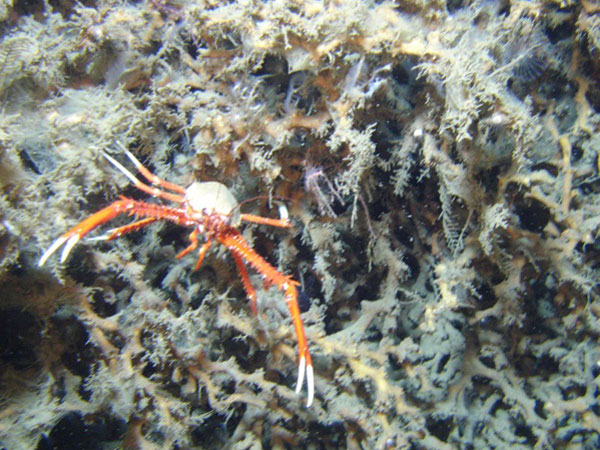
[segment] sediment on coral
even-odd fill
[[[595,3],[552,0],[310,1],[235,2],[162,0],[130,1],[99,0],[79,2],[0,2],[0,279],[1,367],[0,446],[7,448],[62,448],[68,435],[89,448],[548,448],[600,447],[599,391],[600,143],[600,8]],[[186,187],[195,180],[223,182],[241,202],[241,211],[275,218],[278,201],[287,204],[293,229],[245,225],[244,238],[273,265],[300,283],[300,305],[315,369],[316,398],[310,409],[294,391],[297,371],[295,333],[280,291],[250,274],[258,295],[259,315],[253,316],[232,258],[215,244],[197,272],[194,254],[177,260],[191,230],[160,222],[111,242],[81,242],[63,265],[53,256],[42,270],[36,264],[43,250],[73,225],[123,195],[148,200],[101,156],[104,151],[121,161],[124,146],[160,177]]]

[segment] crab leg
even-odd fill
[[[141,220],[125,226],[114,229],[101,239],[109,240],[123,233],[133,231],[160,219],[165,219],[183,225],[189,225],[189,220],[185,215],[184,211],[174,208],[137,201],[123,197],[122,199],[114,202],[110,205],[97,212],[81,222],[58,238],[43,254],[38,262],[38,266],[43,266],[51,255],[57,251],[64,243],[65,245],[61,254],[60,263],[64,262],[72,249],[79,241],[83,237],[96,228],[113,219],[120,214],[126,214],[140,216],[144,216],[148,219]]]
[[[209,240],[204,243],[200,249],[198,254],[197,261],[193,269],[195,271],[196,271],[200,268],[206,253],[210,247],[213,241]]]
[[[297,300],[298,295],[296,286],[298,283],[291,279],[283,285],[285,292],[284,297],[291,315],[297,337],[298,342],[299,362],[298,379],[296,387],[296,393],[299,393],[302,388],[305,372],[307,380],[307,407],[311,406],[314,396],[314,377],[312,359],[310,354]]]
[[[122,226],[121,226],[108,231],[103,235],[97,237],[89,238],[88,241],[110,241],[115,239],[127,233],[133,232],[159,220],[157,217],[150,217]]]
[[[243,285],[248,297],[251,302],[251,308],[254,315],[257,316],[258,312],[257,305],[257,298],[256,293],[253,287],[250,282],[248,274],[241,257],[235,253],[231,253],[237,266],[241,277]]]
[[[118,144],[120,145],[126,155],[135,166],[138,171],[150,182],[155,185],[161,186],[166,189],[173,191],[180,194],[185,194],[185,189],[180,186],[162,179],[148,170],[131,152],[126,149],[124,145],[119,142]]]
[[[185,256],[192,251],[196,249],[198,245],[198,241],[197,237],[198,233],[198,229],[196,227],[191,234],[190,233],[189,237],[191,244],[175,256],[177,257],[175,258],[179,259]]]
[[[241,214],[240,218],[244,221],[249,222],[266,225],[285,228],[291,227],[288,211],[284,204],[279,206],[280,219],[276,219],[264,217],[256,215],[248,214]]]
[[[241,214],[240,218],[244,221],[249,222],[265,225],[286,228],[291,227],[291,223],[286,219],[277,219],[248,214]]]
[[[290,277],[282,274],[249,246],[238,231],[230,227],[215,238],[230,250],[234,256],[246,262],[262,275],[265,280],[274,285],[283,292],[295,329],[298,344],[299,364],[298,379],[295,393],[299,393],[302,388],[305,375],[307,384],[307,408],[311,405],[314,398],[314,374],[311,356],[308,347],[306,336],[297,301],[298,293],[296,287],[298,283]]]
[[[115,159],[106,153],[102,152],[103,156],[110,162],[132,182],[134,186],[144,192],[153,196],[165,199],[179,203],[183,203],[184,199],[184,196],[163,191],[158,188],[150,186],[142,182],[137,178],[127,169]],[[141,164],[130,152],[126,152],[127,156],[139,165],[138,170],[141,168],[150,175],[154,176],[144,167]],[[159,184],[163,185],[167,183],[171,186],[175,186],[184,192],[183,188],[180,187],[167,182],[157,177],[155,178],[160,182]],[[151,182],[155,182],[152,178]]]
[[[122,213],[126,205],[123,199],[115,202],[84,220],[57,239],[42,255],[38,263],[39,267],[43,266],[50,256],[66,242],[60,258],[61,263],[65,261],[74,245],[85,235],[100,225],[114,218],[118,215]]]

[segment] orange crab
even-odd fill
[[[92,215],[61,236],[44,252],[39,261],[40,268],[64,243],[60,261],[64,262],[72,249],[81,238],[99,226],[122,214],[144,218],[111,230],[95,240],[111,240],[160,220],[168,220],[180,225],[194,227],[189,239],[191,244],[178,254],[176,258],[181,258],[197,248],[199,244],[198,236],[201,232],[205,238],[200,248],[194,270],[200,267],[206,253],[213,241],[219,242],[230,251],[240,273],[243,285],[251,304],[253,313],[257,315],[256,294],[250,282],[244,263],[248,264],[260,274],[267,285],[274,285],[282,291],[291,315],[298,341],[299,365],[296,393],[301,391],[306,374],[307,390],[307,407],[311,406],[314,396],[314,379],[312,362],[297,300],[299,283],[291,277],[280,272],[250,247],[236,227],[242,221],[250,222],[278,227],[290,227],[286,207],[280,206],[280,219],[276,219],[247,214],[239,214],[234,219],[234,213],[238,211],[238,202],[226,186],[217,182],[194,182],[187,189],[159,178],[142,165],[131,152],[123,149],[126,155],[149,184],[142,182],[120,163],[107,154],[102,154],[133,183],[135,187],[152,196],[178,203],[175,207],[138,201],[124,197]]]

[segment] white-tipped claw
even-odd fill
[[[295,391],[296,394],[300,393],[304,381],[304,377],[306,368],[306,360],[304,356],[301,356],[299,361],[298,374],[297,383]]]
[[[313,401],[314,397],[314,374],[312,365],[309,365],[306,370],[307,386],[308,395],[307,398],[307,408],[310,407]]]
[[[38,267],[42,267],[53,253],[59,248],[67,241],[68,237],[69,236],[62,236],[56,240],[43,254],[40,258],[40,259],[38,263]]]
[[[306,358],[303,356],[301,356],[299,362],[297,383],[295,391],[297,395],[301,390],[303,386],[305,374],[306,374],[307,390],[307,402],[306,404],[307,408],[310,407],[314,399],[314,373],[312,365],[306,365]]]
[[[79,234],[75,234],[69,238],[68,239],[64,248],[61,254],[60,262],[63,263],[65,262],[70,252],[80,239],[80,235]]]

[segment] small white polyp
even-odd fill
[[[279,210],[280,218],[283,220],[287,220],[289,219],[289,215],[287,207],[283,204],[279,204],[278,208]]]

